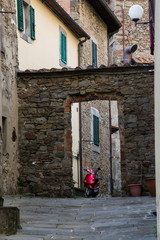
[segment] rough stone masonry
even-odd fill
[[[19,181],[20,189],[24,192],[29,191],[39,195],[43,195],[57,197],[71,196],[73,184],[72,173],[71,132],[71,103],[77,102],[95,100],[116,100],[118,103],[120,134],[121,148],[121,165],[122,187],[122,194],[127,194],[127,184],[134,183],[143,182],[143,193],[147,192],[145,178],[150,176],[154,177],[154,168],[155,164],[154,153],[154,70],[153,66],[140,66],[132,67],[128,66],[120,67],[109,67],[102,66],[96,70],[90,67],[84,70],[79,68],[67,70],[66,68],[61,70],[54,69],[48,70],[44,69],[37,71],[27,71],[18,73],[19,120],[19,160],[21,165]]]

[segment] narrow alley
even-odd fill
[[[87,198],[64,198],[62,199],[44,198],[14,197],[5,197],[4,206],[17,206],[20,210],[20,228],[16,235],[8,236],[0,235],[0,240],[51,240],[55,239],[60,240],[106,240],[156,240],[156,216],[152,213],[156,211],[155,197],[127,197],[123,198],[119,197]]]

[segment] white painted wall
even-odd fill
[[[72,115],[71,119],[72,127],[72,163],[73,179],[74,183],[75,181],[74,187],[81,187],[79,186],[80,182],[80,166],[79,149],[79,145],[80,137],[79,133],[80,129],[79,114],[79,103],[73,103],[71,107],[71,111]]]
[[[118,130],[117,132],[112,134],[112,157],[113,155],[112,162],[112,173],[113,179],[114,193],[120,193],[121,191],[121,162],[120,139],[120,135]],[[114,126],[119,127],[118,116],[118,102],[116,101],[111,101],[111,125]]]
[[[61,20],[39,0],[30,0],[30,3],[35,10],[36,34],[36,40],[32,40],[32,43],[29,43],[20,37],[21,33],[17,28],[18,34],[18,46],[19,68],[21,70],[31,69],[52,68],[61,68],[59,63],[60,55],[60,39],[59,28],[62,27],[66,31],[67,35],[67,66],[74,67],[78,66],[78,40],[69,29],[69,28],[65,26]]]
[[[160,1],[158,0],[156,2],[156,25],[155,30],[156,28],[155,35],[155,79],[155,143],[156,163],[156,180],[157,202],[157,210],[158,214],[157,219],[157,230],[158,234],[157,239],[160,240],[160,187],[159,189],[160,183],[160,66],[159,68],[160,62],[160,18]]]

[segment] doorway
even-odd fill
[[[72,134],[72,164],[73,182],[75,188],[79,188],[83,186],[83,182],[85,175],[83,169],[90,168],[94,170],[98,167],[102,168],[99,173],[101,181],[101,185],[100,190],[102,194],[108,194],[119,193],[121,190],[121,171],[120,148],[120,137],[119,133],[118,110],[118,106],[117,101],[99,100],[95,100],[91,101],[77,102],[71,104],[71,112]]]

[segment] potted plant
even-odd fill
[[[146,168],[147,166],[152,174],[148,175],[145,179],[146,183],[147,183],[147,187],[151,196],[156,196],[156,182],[155,177],[152,176],[155,176],[155,167],[153,163],[147,162],[143,164],[143,166],[144,164]]]
[[[129,184],[128,186],[130,191],[130,195],[134,197],[136,197],[141,196],[142,188],[142,184],[140,183],[135,184],[137,183],[133,184]]]
[[[140,183],[133,183],[128,185],[130,193],[131,196],[136,197],[141,196],[142,192],[142,162],[140,165],[140,174],[141,172],[140,179]]]
[[[156,196],[156,183],[155,178],[146,178],[145,181],[146,179],[147,186],[151,196]]]

